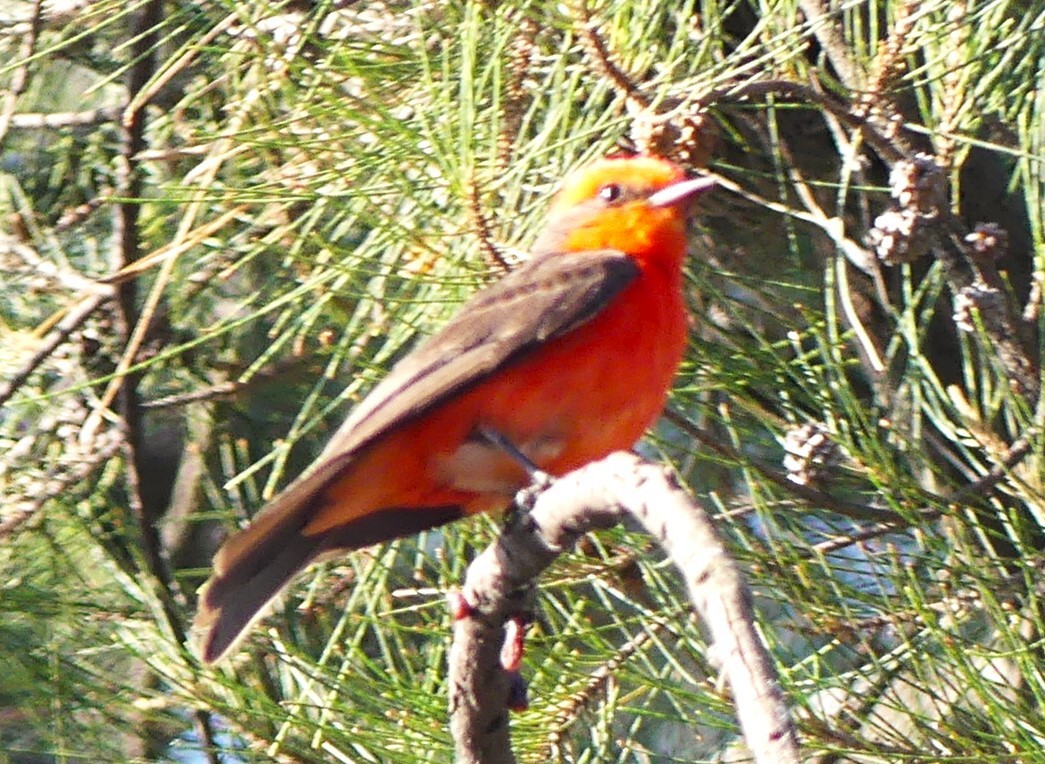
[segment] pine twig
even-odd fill
[[[585,0],[581,0],[575,10],[578,16],[580,38],[596,73],[610,81],[615,89],[625,97],[627,101],[639,108],[649,108],[652,104],[651,99],[642,89],[615,61],[599,29],[598,22],[592,16]]]
[[[122,439],[115,437],[84,457],[79,463],[69,466],[65,474],[58,474],[60,465],[51,469],[52,474],[35,495],[19,497],[5,505],[5,515],[0,521],[0,542],[4,542],[39,514],[41,509],[51,500],[64,494],[77,484],[90,478],[99,467],[117,455],[123,446]]]
[[[16,371],[8,376],[7,380],[0,384],[0,407],[10,400],[38,367],[75,331],[100,307],[115,297],[110,291],[93,293],[69,308],[50,330],[38,348],[22,364]]]
[[[514,265],[498,248],[494,242],[494,237],[487,218],[483,211],[480,196],[479,184],[474,175],[468,184],[468,209],[470,213],[482,254],[483,260],[492,276],[501,276],[513,269]]]
[[[658,620],[650,624],[641,632],[621,646],[613,657],[590,674],[584,686],[557,708],[551,731],[548,734],[545,754],[548,761],[563,760],[562,744],[569,730],[569,726],[596,694],[601,694],[617,670],[648,643],[652,641],[656,633],[665,629],[665,622]]]

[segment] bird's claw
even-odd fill
[[[532,511],[541,494],[553,485],[555,479],[549,474],[539,469],[531,473],[531,483],[516,493],[513,504],[518,511],[525,512]]]
[[[523,615],[514,615],[507,620],[504,627],[505,637],[500,656],[501,665],[508,672],[518,672],[524,652],[525,644],[525,631],[530,619]]]
[[[529,708],[528,699],[528,689],[526,681],[518,671],[513,672],[508,672],[509,688],[508,697],[506,703],[508,710],[512,712],[521,712],[525,711]]]
[[[447,593],[447,601],[451,616],[454,622],[460,621],[472,616],[476,609],[468,601],[462,592],[457,590],[452,590]]]

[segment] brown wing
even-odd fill
[[[313,467],[274,499],[248,527],[231,537],[215,555],[213,576],[201,592],[195,625],[201,657],[211,663],[230,650],[252,622],[296,573],[326,551],[356,548],[389,538],[389,528],[401,535],[442,524],[461,515],[459,507],[431,507],[422,512],[415,509],[390,507],[323,534],[306,536],[303,531],[315,511],[316,499],[366,446],[544,343],[591,319],[638,276],[638,267],[630,258],[616,251],[593,251],[537,257],[473,297],[443,329],[406,356],[359,406],[333,438]]]
[[[461,390],[481,380],[543,342],[571,330],[596,315],[639,274],[638,267],[630,257],[611,249],[567,254],[547,254],[528,261],[496,283],[476,294],[445,326],[406,356],[371,392],[335,434],[319,460],[354,453],[378,437],[439,404]]]

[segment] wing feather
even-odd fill
[[[532,259],[474,296],[449,322],[400,361],[371,392],[334,435],[319,461],[353,454],[391,430],[437,406],[456,393],[480,381],[537,346],[590,320],[639,275],[638,266],[631,258],[616,250],[600,250],[567,254],[547,254]]]
[[[232,536],[215,556],[214,573],[202,591],[194,628],[203,660],[213,662],[231,649],[296,572],[329,550],[354,548],[388,538],[390,527],[397,533],[411,532],[449,521],[460,515],[460,507],[432,507],[422,511],[390,507],[317,536],[303,533],[316,508],[316,498],[367,446],[544,343],[592,319],[638,276],[638,266],[628,257],[617,251],[593,251],[563,255],[543,255],[530,261],[472,298],[448,324],[401,360],[336,433],[314,466],[269,503],[247,528]]]

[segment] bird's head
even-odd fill
[[[715,186],[711,178],[688,178],[680,167],[666,160],[648,156],[632,157],[603,159],[568,176],[550,208],[546,225],[533,249],[536,254],[551,252],[572,252],[602,249],[615,249],[633,256],[642,263],[663,260],[680,261],[685,255],[686,221],[694,200]]]

